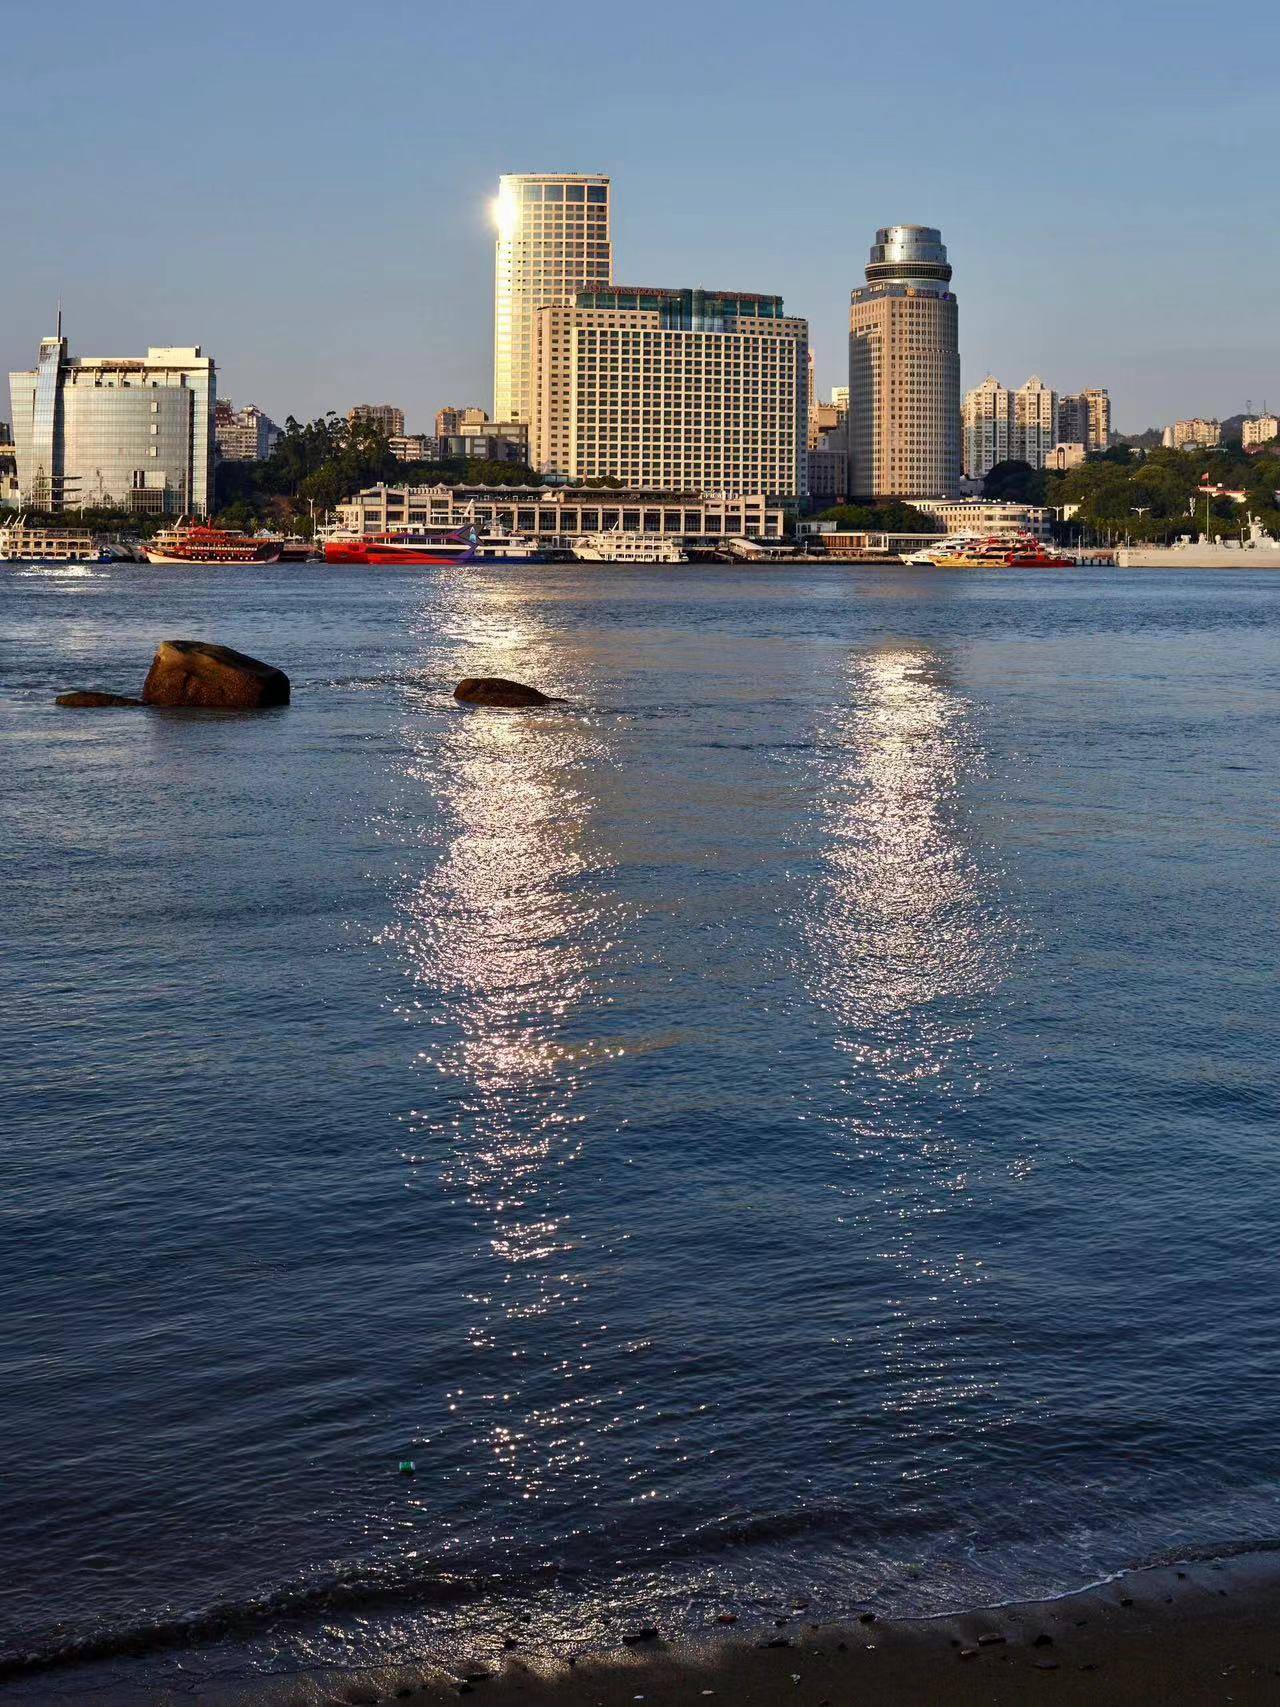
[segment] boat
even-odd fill
[[[957,554],[963,547],[972,543],[974,536],[967,534],[947,536],[913,552],[899,554],[902,564],[910,566],[935,566],[939,557]]]
[[[261,532],[254,536],[258,542],[276,544],[279,548],[279,562],[307,562],[316,555],[316,547],[313,541],[297,535],[282,536]]]
[[[571,544],[573,558],[583,562],[622,563],[685,564],[689,560],[676,539],[659,535],[624,531],[617,528],[604,532],[589,533],[573,537]]]
[[[978,539],[970,539],[949,550],[940,550],[931,558],[935,567],[950,569],[977,569],[999,567],[1027,568],[1031,567],[1052,568],[1074,566],[1074,559],[1049,548],[1029,533],[991,535]]]
[[[1116,565],[1120,568],[1280,568],[1280,541],[1267,533],[1256,519],[1249,516],[1246,537],[1238,541],[1185,536],[1170,545],[1121,546],[1116,549]]]
[[[241,532],[204,525],[181,522],[174,527],[160,532],[143,547],[145,558],[150,564],[169,565],[205,565],[259,563],[275,563],[281,558],[279,541],[258,538]]]
[[[471,560],[475,553],[477,537],[474,527],[445,533],[441,531],[395,532],[369,536],[331,536],[325,543],[324,558],[327,563],[352,564],[371,566],[443,566]]]
[[[112,560],[113,554],[110,548],[100,544],[89,531],[81,529],[65,529],[26,523],[25,515],[20,514],[11,522],[0,525],[0,563],[104,563]]]

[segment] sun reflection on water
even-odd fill
[[[571,1425],[582,1401],[575,1384],[589,1366],[591,1333],[582,1318],[591,1259],[570,1224],[571,1172],[583,1156],[585,1116],[579,1106],[587,1079],[608,1067],[612,1051],[595,1031],[608,1012],[608,968],[616,927],[605,858],[592,827],[595,795],[588,783],[612,763],[606,741],[588,712],[460,709],[441,710],[428,722],[415,712],[404,728],[413,750],[408,780],[432,791],[434,858],[399,898],[398,919],[385,936],[416,992],[405,1012],[420,1039],[417,1066],[434,1081],[411,1118],[413,1187],[445,1194],[465,1209],[475,1229],[475,1244],[459,1261],[470,1375],[448,1394],[448,1412],[472,1445],[449,1453],[463,1475],[484,1481],[498,1503],[544,1497],[582,1464],[583,1453]],[[463,640],[456,673],[516,676],[554,686],[563,657],[551,657],[534,621],[501,586],[455,580],[431,613],[432,636]]]
[[[833,1186],[841,1202],[840,1221],[859,1249],[878,1308],[840,1339],[877,1391],[890,1439],[930,1441],[930,1452],[902,1482],[911,1500],[947,1483],[950,1433],[968,1442],[1008,1424],[1013,1415],[1000,1395],[1004,1350],[993,1351],[977,1328],[991,1271],[987,1251],[972,1245],[965,1213],[992,1162],[985,1148],[980,1105],[996,1062],[995,998],[1016,943],[996,866],[974,837],[966,798],[984,770],[973,713],[937,654],[920,644],[898,644],[855,655],[848,665],[848,699],[825,733],[821,763],[823,845],[805,933],[807,986],[829,1016],[845,1067],[827,1110],[836,1153]]]

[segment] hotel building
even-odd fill
[[[196,347],[151,347],[144,358],[70,357],[66,339],[60,335],[42,340],[36,369],[10,374],[18,480],[23,501],[34,509],[54,511],[90,507],[120,507],[153,514],[208,514],[211,499],[214,450],[215,363]]]
[[[923,226],[901,225],[878,230],[866,272],[866,284],[851,293],[849,364],[849,418],[850,492],[859,497],[948,496],[958,491],[961,474],[960,419],[961,408],[957,300],[949,288],[952,272],[939,230]]]
[[[501,176],[495,208],[496,224],[494,358],[494,417],[501,421],[532,422],[535,316],[542,306],[570,304],[579,289],[608,286],[612,279],[609,177],[601,175],[545,174],[510,174]]]
[[[570,305],[543,307],[534,316],[530,461],[535,470],[573,480],[608,478],[630,487],[662,490],[799,495],[806,491],[808,322],[785,315],[781,297],[744,292],[618,287],[578,291]]]

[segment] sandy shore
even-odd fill
[[[799,1604],[786,1620],[763,1629],[717,1623],[704,1637],[668,1643],[660,1635],[620,1643],[614,1653],[551,1657],[524,1652],[518,1626],[504,1650],[448,1671],[429,1665],[301,1676],[200,1700],[308,1707],[440,1702],[466,1695],[504,1707],[533,1707],[552,1702],[574,1707],[631,1707],[724,1700],[738,1707],[785,1702],[798,1707],[983,1707],[1044,1702],[1111,1707],[1197,1707],[1201,1703],[1280,1703],[1280,1559],[1270,1554],[1150,1568],[1063,1598],[924,1620],[891,1620],[868,1614],[847,1625],[814,1624]]]

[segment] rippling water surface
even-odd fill
[[[824,1615],[863,1603],[916,1611],[1065,1588],[1161,1553],[1280,1537],[1275,1418],[1280,1357],[1277,930],[1280,576],[1193,574],[513,570],[470,574],[303,569],[6,571],[3,582],[4,883],[0,1377],[6,1448],[0,1503],[8,1689],[33,1699],[409,1653],[487,1652],[524,1612],[529,1643],[608,1641],[638,1616],[693,1627],[725,1605],[765,1616],[802,1591]],[[257,717],[54,710],[64,687],[136,688],[159,637],[219,638],[285,666],[295,704]],[[456,707],[447,689],[470,673],[514,674],[573,703],[525,714]]]

